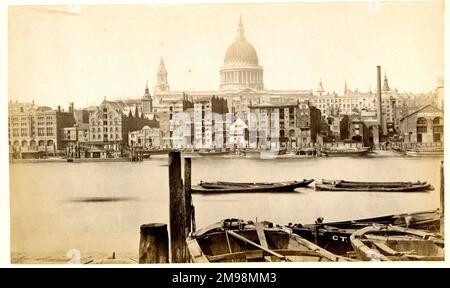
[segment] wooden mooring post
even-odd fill
[[[171,151],[169,154],[169,177],[170,209],[169,213],[170,223],[170,240],[171,262],[174,263],[184,263],[188,262],[188,252],[186,242],[186,203],[184,189],[183,190],[181,175],[181,153],[178,151]]]
[[[169,246],[168,237],[167,224],[157,223],[147,224],[141,225],[140,230],[139,258],[139,263],[169,263]]]
[[[140,226],[141,235],[139,249],[139,263],[186,263],[190,260],[186,242],[186,237],[190,232],[195,231],[194,208],[191,195],[191,158],[186,158],[184,164],[184,175],[185,183],[184,187],[181,175],[181,153],[177,151],[171,151],[169,154],[169,188],[170,206],[169,210],[170,226],[170,246],[167,230],[167,224],[155,223],[147,224]],[[171,256],[169,262],[169,248]]]
[[[191,232],[195,231],[195,226],[193,216],[194,213],[191,192],[191,175],[192,163],[191,158],[184,158],[184,184],[186,217],[186,235],[190,233]]]
[[[440,218],[440,232],[443,237],[444,237],[444,232],[445,228],[444,219],[445,219],[444,214],[445,203],[444,198],[445,194],[444,192],[445,188],[444,173],[444,161],[441,161],[440,172]]]

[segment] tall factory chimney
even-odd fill
[[[380,134],[383,135],[384,135],[383,127],[382,114],[382,105],[381,86],[381,67],[379,66],[377,66],[377,121],[380,128]]]

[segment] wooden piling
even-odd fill
[[[444,235],[445,226],[444,221],[445,217],[444,216],[444,210],[445,206],[444,197],[445,184],[444,177],[444,161],[441,161],[440,172],[440,217],[440,232],[443,237]]]
[[[184,158],[184,184],[186,215],[187,215],[186,220],[186,235],[190,232],[192,232],[192,210],[191,208],[193,204],[192,205],[191,186],[191,164],[192,166],[191,158]]]
[[[169,179],[170,201],[170,209],[169,213],[170,221],[170,237],[171,263],[186,263],[188,260],[188,255],[186,241],[186,214],[185,195],[184,190],[181,184],[182,183],[181,176],[181,153],[178,151],[171,151],[169,154]]]
[[[139,263],[168,263],[169,257],[169,245],[167,228],[167,224],[157,223],[147,224],[141,225],[140,230],[139,260]]]

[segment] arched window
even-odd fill
[[[38,142],[38,146],[43,147],[41,146],[45,146],[45,141],[43,140],[39,140]]]
[[[19,146],[19,141],[17,140],[16,139],[13,143],[14,146]]]
[[[31,140],[30,143],[30,147],[36,147],[36,141],[35,140]]]
[[[443,122],[441,117],[437,117],[433,119],[433,128],[432,126],[433,132],[433,142],[440,142],[442,141],[443,129]]]
[[[437,117],[433,119],[433,125],[438,125],[442,124],[442,121],[441,117]]]
[[[23,147],[26,147],[27,145],[27,141],[25,140],[24,139],[21,143],[22,148]]]
[[[289,137],[295,137],[295,130],[291,129],[289,132]]]
[[[53,140],[48,140],[47,142],[47,146],[53,146],[53,142],[54,144]]]
[[[417,124],[420,125],[427,125],[427,122],[425,118],[421,117],[420,116],[417,120]]]

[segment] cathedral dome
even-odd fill
[[[229,46],[225,53],[224,64],[220,69],[220,87],[221,91],[240,91],[244,89],[249,88],[256,90],[263,90],[263,67],[259,65],[259,60],[255,48],[245,39],[244,30],[241,17],[238,26],[236,40]]]
[[[240,17],[237,33],[236,41],[229,46],[226,52],[224,62],[225,65],[230,64],[243,64],[258,65],[258,59],[256,51],[254,47],[245,39],[244,30],[241,17]]]
[[[256,51],[254,47],[248,42],[244,39],[238,39],[233,43],[229,46],[226,52],[224,62],[226,64],[238,63],[243,64],[247,64],[258,65],[258,59]]]

